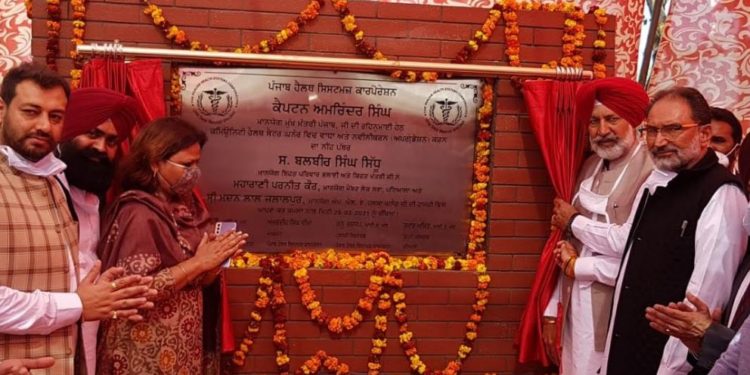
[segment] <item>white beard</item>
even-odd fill
[[[612,161],[616,160],[628,154],[628,153],[635,144],[636,138],[633,131],[629,131],[623,140],[623,138],[618,138],[612,134],[606,137],[602,137],[598,136],[594,138],[590,138],[591,149],[601,158],[605,160]],[[616,140],[616,143],[610,146],[603,147],[598,144],[603,140]]]
[[[663,150],[677,151],[668,157],[658,157],[655,153],[655,149],[651,149],[653,162],[657,168],[664,171],[668,171],[677,172],[685,168],[689,163],[691,161],[695,159],[700,155],[701,151],[700,140],[696,135],[689,146],[683,150],[670,145],[666,146]]]

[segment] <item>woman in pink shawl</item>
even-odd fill
[[[144,321],[136,322],[115,318],[102,322],[99,334],[98,363],[98,374],[197,374],[217,372],[217,361],[207,361],[212,350],[204,350],[204,332],[204,288],[213,282],[223,261],[238,253],[247,236],[238,231],[214,238],[208,234],[212,228],[206,209],[192,192],[200,175],[199,162],[206,135],[190,124],[178,118],[163,118],[150,123],[135,140],[129,154],[121,164],[121,186],[125,192],[112,205],[105,218],[98,251],[104,269],[115,266],[124,267],[127,273],[154,276],[154,287],[158,292],[154,309],[144,312]],[[216,327],[206,323],[207,332]]]

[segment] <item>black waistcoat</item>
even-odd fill
[[[622,280],[612,332],[607,373],[611,375],[656,374],[668,337],[650,328],[645,315],[646,307],[683,300],[693,268],[695,249],[696,225],[704,208],[719,187],[728,183],[742,186],[738,180],[719,164],[714,152],[709,151],[693,168],[682,171],[664,187],[657,188],[652,196],[646,190],[640,201],[626,247],[629,257],[625,271],[619,275]]]

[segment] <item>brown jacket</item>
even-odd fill
[[[78,228],[71,216],[64,193],[54,177],[40,177],[27,174],[10,167],[5,156],[0,153],[0,284],[20,291],[31,292],[38,290],[49,292],[70,292],[70,272],[78,273]],[[35,373],[58,374],[73,374],[76,344],[73,340],[76,324],[58,330],[48,335],[14,335],[0,334],[0,360],[15,358],[33,358],[47,356],[56,357],[55,365],[51,369],[35,371]],[[68,253],[72,256],[76,269],[69,269]]]

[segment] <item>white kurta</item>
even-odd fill
[[[609,286],[614,286],[619,268],[621,256],[617,254],[601,254],[588,243],[585,236],[580,237],[574,232],[582,244],[575,266],[575,278],[572,282],[570,296],[564,321],[562,342],[561,375],[585,375],[596,374],[601,365],[603,352],[595,350],[595,320],[593,312],[592,287],[595,282]],[[641,165],[627,165],[633,160],[631,156],[627,160],[623,160],[617,168],[613,162],[610,172],[616,174],[616,179],[606,184],[602,182],[602,165],[598,164],[594,174],[582,182],[579,191],[586,189],[596,194],[611,194],[619,185],[634,182],[622,180],[627,168],[642,168]],[[557,317],[564,275],[561,274],[554,293],[544,312],[544,316]],[[600,200],[598,210],[586,205],[584,200],[579,201],[583,207],[592,212],[600,212],[593,214],[600,222],[580,215],[585,220],[607,225],[609,220],[606,216],[607,200]],[[631,151],[633,156],[640,150],[640,146]],[[607,198],[603,195],[599,198]]]
[[[100,227],[99,200],[95,194],[89,193],[74,186],[70,186],[70,192],[79,222],[79,252],[80,272],[83,277],[89,273],[98,259],[96,252],[99,238]],[[82,327],[83,343],[86,361],[87,374],[96,374],[96,357],[97,335],[99,325],[99,321],[87,321],[82,323]]]
[[[724,185],[718,189],[705,207],[697,223],[694,266],[686,291],[696,295],[712,309],[723,307],[729,298],[734,274],[745,252],[747,239],[742,223],[747,201],[743,192],[735,185]],[[621,253],[627,238],[637,206],[634,205],[627,223],[623,225],[604,225],[600,223],[575,219],[574,230],[576,226],[584,226],[588,235],[595,244],[596,252],[614,255]],[[687,362],[688,349],[678,339],[670,337],[665,346],[657,375],[678,374],[686,374],[693,368]],[[655,169],[640,189],[635,202],[639,202],[645,188],[652,194],[657,187],[664,186],[675,177],[677,173],[660,171]],[[620,277],[616,284],[613,309],[610,319],[610,327],[614,324],[622,280]],[[600,375],[606,375],[611,337],[611,330],[607,337],[607,342]],[[628,253],[621,264],[620,275],[627,271]]]

